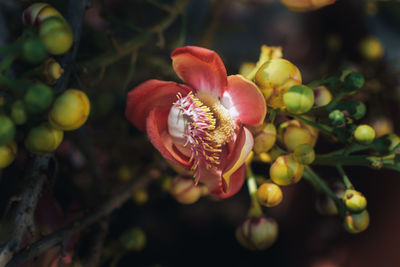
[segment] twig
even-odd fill
[[[84,267],[94,267],[99,266],[99,264],[103,250],[103,246],[105,238],[107,234],[110,221],[108,217],[95,224],[93,228],[92,235],[93,237],[89,246],[91,248],[89,252],[89,256],[87,260],[85,262]]]
[[[100,219],[108,215],[119,207],[131,198],[132,194],[145,187],[153,180],[159,177],[159,172],[154,173],[154,170],[151,170],[150,173],[132,182],[120,192],[115,194],[106,202],[82,218],[71,223],[58,231],[44,237],[27,248],[23,249],[15,255],[7,267],[16,267],[28,260],[33,258],[62,242],[96,222]]]
[[[34,157],[32,170],[28,172],[27,182],[23,192],[21,194],[21,199],[15,210],[15,216],[13,222],[13,226],[15,230],[11,233],[10,238],[0,250],[0,266],[5,266],[19,248],[20,243],[26,230],[29,229],[33,232],[34,222],[34,212],[45,181],[47,177],[45,173],[48,167],[51,156],[49,155],[42,156]]]

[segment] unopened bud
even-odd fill
[[[283,100],[286,106],[286,109],[290,112],[294,114],[302,114],[307,112],[311,109],[314,104],[314,94],[312,89],[304,85],[296,85],[291,87],[288,91],[284,93],[283,98]]]
[[[39,29],[39,36],[41,40],[45,46],[48,53],[55,55],[60,55],[66,53],[71,47],[74,41],[74,37],[72,29],[64,19],[57,17],[51,17],[42,22]]]
[[[254,144],[254,151],[258,154],[265,152],[268,152],[274,145],[276,141],[276,129],[273,123],[266,123],[268,124],[264,124],[260,131],[255,133]]]
[[[236,238],[240,245],[250,250],[264,250],[271,246],[276,240],[278,235],[278,225],[274,219],[261,217],[262,218],[254,218],[248,219],[239,226],[236,230],[235,234]]]
[[[43,154],[51,152],[57,149],[63,139],[63,131],[54,128],[47,123],[44,123],[39,126],[32,128],[29,132],[25,140],[25,147],[31,152],[35,154]]]
[[[290,62],[284,59],[279,58],[275,58],[270,60],[266,62],[260,67],[255,76],[255,81],[258,86],[263,93],[266,100],[268,106],[275,108],[281,108],[285,107],[283,100],[283,94],[295,85],[301,84],[301,75],[299,69],[294,65]]]
[[[284,123],[279,126],[279,135],[281,139],[285,145],[288,151],[294,151],[297,146],[303,144],[308,144],[313,147],[317,141],[318,133],[316,129],[310,126],[301,123],[297,120],[293,120]]]
[[[348,210],[353,213],[359,213],[366,209],[367,201],[366,199],[362,193],[355,190],[349,189],[345,192],[343,199],[344,202]]]
[[[44,45],[40,39],[36,37],[34,38],[30,38],[28,39],[23,41],[21,48],[21,58],[26,62],[32,64],[37,64],[43,61],[47,56],[46,50]]]
[[[318,86],[320,87],[313,88],[314,96],[314,104],[317,108],[318,107],[324,106],[331,102],[332,98],[332,95],[328,88],[325,86]]]
[[[173,197],[179,202],[183,204],[192,204],[196,202],[202,195],[202,189],[200,185],[195,185],[193,179],[188,177],[178,176],[171,181],[170,188],[170,192]]]
[[[365,210],[360,213],[356,214],[347,214],[344,219],[344,228],[345,228],[347,232],[355,234],[364,231],[368,228],[370,220],[369,214],[367,210]]]
[[[142,229],[135,227],[123,233],[120,238],[120,241],[124,248],[129,251],[140,251],[145,247],[146,243],[146,236]]]
[[[143,205],[143,204],[147,203],[147,202],[149,198],[148,193],[144,190],[139,190],[133,194],[132,199],[135,203],[139,205]]]
[[[382,45],[380,41],[376,37],[370,36],[361,40],[359,47],[361,54],[365,59],[373,61],[374,60],[378,60],[382,58],[384,53],[384,50]]]
[[[345,71],[341,78],[343,81],[343,86],[345,91],[348,92],[353,92],[363,87],[365,81],[364,77],[361,73],[357,72],[349,72]]]
[[[17,146],[15,142],[16,141],[11,141],[10,143],[3,145],[0,146],[0,169],[4,168],[8,166],[15,160],[17,153]]]
[[[276,206],[281,203],[283,196],[282,191],[279,186],[273,183],[267,182],[265,183],[264,183],[258,188],[257,193],[257,198],[261,205],[268,207],[272,207]]]
[[[49,108],[53,100],[54,96],[54,94],[53,89],[48,86],[44,84],[38,83],[28,88],[28,89],[24,96],[24,102],[26,110],[31,113],[40,113],[44,111]]]
[[[270,168],[270,177],[274,183],[282,186],[291,184],[296,183],[301,179],[303,173],[303,169],[304,169],[303,165],[297,162],[292,155],[285,155],[277,158]]]
[[[302,164],[307,165],[311,164],[315,159],[315,152],[313,148],[313,147],[308,144],[302,144],[297,146],[293,153],[293,155],[296,161]]]
[[[329,113],[329,117],[331,124],[331,125],[336,126],[343,124],[345,121],[344,113],[339,110],[335,110]]]
[[[354,132],[354,137],[356,140],[358,142],[365,145],[371,144],[375,138],[375,132],[373,128],[371,126],[367,125],[359,125]]]
[[[54,58],[49,58],[49,59],[45,61],[43,65],[42,70],[43,75],[46,82],[47,83],[52,85],[56,83],[56,82],[61,76],[64,72],[64,70],[57,61],[56,62]]]
[[[50,5],[46,3],[35,3],[30,6],[24,10],[22,17],[23,23],[26,25],[30,25],[34,26],[39,25],[46,19],[52,17],[56,17],[63,18],[63,16],[54,8]]]

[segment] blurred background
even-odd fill
[[[128,123],[124,115],[126,93],[141,82],[151,78],[179,81],[172,69],[169,54],[174,48],[184,45],[199,45],[215,50],[222,58],[229,74],[237,74],[243,62],[257,62],[262,44],[282,47],[284,57],[299,67],[305,84],[349,69],[361,72],[366,78],[365,87],[354,97],[367,103],[368,112],[364,121],[379,127],[388,127],[399,134],[400,72],[400,1],[339,0],[334,4],[316,11],[297,13],[290,11],[277,0],[189,0],[183,14],[174,17],[172,22],[155,37],[141,42],[147,28],[153,26],[172,14],[164,5],[173,6],[180,1],[112,0],[93,1],[91,8],[87,10],[76,66],[76,75],[72,75],[70,87],[77,87],[88,92],[93,109],[84,133],[80,131],[68,133],[56,154],[58,161],[58,176],[48,188],[65,212],[72,201],[82,210],[92,207],[112,193],[111,187],[126,183],[143,173],[149,162],[160,161],[160,157],[144,135]],[[105,248],[117,240],[126,229],[139,226],[146,234],[147,240],[144,250],[123,254],[116,266],[304,266],[321,267],[352,266],[400,266],[400,231],[397,227],[400,223],[400,175],[394,172],[348,167],[347,171],[356,187],[367,196],[371,221],[368,230],[358,235],[347,234],[339,217],[320,216],[315,210],[316,194],[312,186],[304,180],[295,185],[284,187],[283,204],[266,210],[267,216],[275,218],[279,225],[278,241],[266,251],[254,252],[242,248],[237,242],[234,235],[235,228],[245,220],[250,202],[246,187],[233,197],[222,201],[217,201],[206,197],[191,205],[178,204],[164,189],[164,179],[155,182],[140,196],[136,195],[120,209],[107,218],[107,231],[103,231]],[[20,14],[32,1],[14,1],[0,0],[1,40],[3,44],[14,40],[21,32]],[[21,174],[20,167],[28,155],[21,152],[16,163],[3,171],[0,183],[1,213],[5,210],[7,199],[18,182],[10,178]],[[329,167],[318,167],[319,174],[328,180],[339,179]],[[321,137],[316,146],[316,152],[327,152],[333,145]],[[60,11],[66,10],[67,0],[48,1]],[[256,175],[267,176],[267,168],[255,165]],[[91,243],[83,238],[76,246],[83,248]],[[173,178],[174,172],[168,169],[160,176]],[[80,250],[76,257],[84,257],[85,249]],[[102,266],[110,266],[106,261]]]

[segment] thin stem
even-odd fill
[[[353,189],[354,187],[351,182],[350,180],[344,171],[341,165],[336,165],[336,167],[342,178],[344,183],[345,184],[347,189]]]
[[[251,200],[251,206],[249,210],[248,217],[251,218],[259,218],[263,216],[263,212],[257,198],[257,186],[256,179],[253,173],[250,165],[249,164],[245,166],[247,167],[246,168],[247,184],[249,193]]]
[[[320,189],[330,197],[335,203],[338,209],[340,215],[342,216],[344,215],[346,210],[344,204],[342,200],[336,196],[323,179],[318,176],[309,166],[305,166],[304,169],[303,175],[305,179],[309,181]]]
[[[344,97],[346,93],[344,92],[340,92],[340,93],[336,95],[326,107],[326,109],[330,111],[331,110],[332,110],[341,99],[342,98]]]
[[[300,116],[289,114],[291,116],[298,120],[307,124],[315,128],[328,135],[332,134],[333,132],[333,128],[326,125],[325,125],[318,123],[312,121],[304,118]]]

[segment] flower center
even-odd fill
[[[208,169],[217,167],[220,163],[221,146],[229,142],[232,138],[234,134],[234,123],[227,110],[223,107],[218,98],[205,93],[200,92],[195,95],[191,92],[184,97],[180,94],[177,95],[178,100],[176,101],[171,109],[168,119],[168,124],[169,132],[175,142],[181,146],[181,151],[189,156],[195,178],[197,177],[199,166],[204,167]]]

